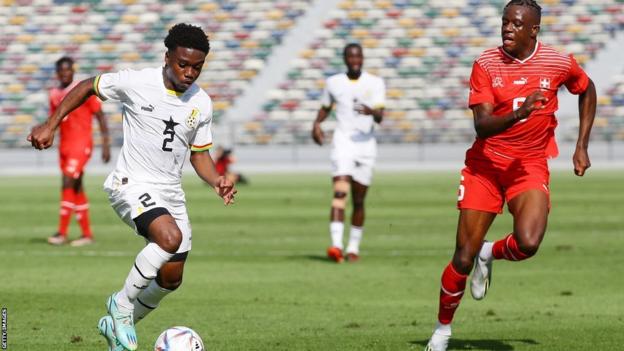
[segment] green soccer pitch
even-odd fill
[[[155,339],[165,329],[179,324],[193,328],[201,335],[208,350],[422,350],[436,320],[440,275],[453,252],[457,214],[455,204],[459,175],[455,172],[377,174],[367,200],[367,217],[360,262],[337,265],[326,260],[325,251],[329,243],[328,220],[331,192],[329,175],[252,175],[250,185],[240,187],[236,205],[225,208],[211,190],[190,174],[184,183],[193,231],[193,249],[187,261],[184,282],[180,289],[166,298],[155,312],[138,324],[139,350],[152,350]],[[615,350],[624,346],[624,219],[624,184],[621,171],[589,171],[585,178],[577,178],[570,172],[555,172],[552,181],[552,209],[547,233],[537,257],[521,263],[495,261],[492,287],[485,301],[473,301],[467,291],[456,316],[450,350]],[[104,339],[97,334],[96,323],[105,313],[105,299],[122,284],[143,242],[111,210],[101,188],[103,177],[86,178],[96,244],[84,247],[50,247],[44,240],[56,230],[60,184],[60,177],[39,177],[3,177],[0,182],[0,307],[6,307],[8,350],[106,350]],[[500,238],[511,230],[511,217],[507,212],[496,220],[488,237],[491,241]],[[75,222],[69,229],[73,239],[79,234]]]

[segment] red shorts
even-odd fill
[[[488,154],[476,157],[466,157],[466,166],[461,172],[461,179],[459,189],[457,205],[458,209],[470,209],[502,214],[503,204],[523,192],[533,189],[537,189],[544,192],[548,196],[550,208],[549,183],[549,172],[546,158],[530,159],[516,159],[490,152]]]
[[[66,176],[75,179],[79,178],[82,174],[85,166],[91,157],[92,149],[91,145],[84,145],[80,146],[60,146],[60,156],[59,160],[62,173]]]

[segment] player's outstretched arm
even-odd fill
[[[220,176],[215,170],[214,163],[208,151],[191,151],[190,161],[196,172],[199,177],[215,189],[215,192],[224,200],[224,204],[227,205],[234,203],[234,198],[237,191],[234,187],[234,184],[224,176]]]
[[[536,91],[527,97],[523,104],[516,110],[503,116],[494,116],[493,113],[494,106],[489,103],[484,103],[476,105],[472,107],[473,112],[475,129],[479,138],[486,138],[500,133],[508,129],[520,120],[528,118],[533,111],[544,109],[548,100],[540,91]]]
[[[331,106],[327,107],[323,106],[319,110],[317,114],[317,118],[315,120],[313,124],[312,133],[312,137],[316,144],[322,145],[324,141],[324,134],[321,128],[321,124],[328,116],[331,110]]]
[[[46,149],[53,145],[54,134],[58,126],[64,117],[85,102],[85,100],[95,93],[93,86],[95,76],[82,81],[70,91],[47,121],[33,128],[27,139],[35,149]]]
[[[585,172],[591,165],[588,154],[588,147],[590,134],[595,116],[597,100],[595,86],[592,80],[590,78],[587,88],[583,93],[579,95],[579,117],[580,121],[578,138],[575,151],[573,157],[574,171],[577,176],[583,176]]]

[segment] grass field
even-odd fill
[[[327,222],[331,192],[328,175],[272,175],[252,176],[252,185],[241,187],[237,204],[227,208],[193,176],[185,178],[188,206],[194,232],[193,249],[186,266],[184,285],[137,327],[140,350],[151,350],[158,333],[173,325],[191,326],[202,336],[208,350],[422,350],[435,322],[440,275],[453,250],[457,213],[455,209],[457,173],[448,173],[378,174],[367,198],[367,221],[360,263],[336,265],[328,262],[323,254],[329,242]],[[485,301],[474,302],[467,293],[456,316],[451,350],[621,350],[624,344],[624,228],[624,184],[621,171],[594,171],[581,180],[568,173],[554,173],[552,182],[553,206],[547,234],[537,257],[523,263],[495,262],[493,287]],[[8,309],[8,350],[106,350],[104,340],[97,334],[96,323],[105,312],[104,301],[111,292],[119,289],[142,243],[113,213],[101,189],[102,177],[89,177],[86,181],[91,201],[91,213],[97,244],[80,248],[47,246],[44,239],[56,230],[59,179],[55,177],[0,178],[0,216],[0,306]],[[507,213],[497,219],[488,237],[495,240],[510,230],[510,217]],[[72,223],[70,235],[76,236],[79,228]]]

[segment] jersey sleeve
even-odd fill
[[[474,62],[470,79],[470,84],[469,107],[484,103],[490,103],[494,105],[495,103],[494,95],[492,89],[492,84],[489,76],[481,66],[478,62]]]
[[[211,107],[206,111],[204,112],[200,119],[196,132],[193,137],[190,141],[190,147],[191,151],[204,151],[209,150],[212,146],[213,141],[211,128],[212,124],[212,109]],[[201,114],[201,112],[197,112]]]
[[[576,95],[583,93],[587,88],[589,82],[589,78],[585,72],[580,66],[572,55],[570,55],[571,65],[568,75],[564,83],[569,92]]]
[[[321,103],[323,108],[327,108],[331,107],[334,102],[334,100],[330,92],[330,83],[329,78],[326,82],[324,89],[321,96]]]
[[[123,70],[115,73],[107,73],[96,76],[94,83],[94,89],[98,97],[104,101],[110,99],[123,101],[126,97],[126,92],[130,85],[131,81],[131,70]]]
[[[383,80],[384,79],[379,79],[378,81],[373,92],[372,102],[371,107],[375,109],[382,108],[386,107],[385,106],[385,101],[386,91],[385,84]]]
[[[53,94],[51,90],[49,93],[48,99],[49,101],[49,116],[51,116],[55,111],[57,107],[57,106],[54,101],[52,94]]]

